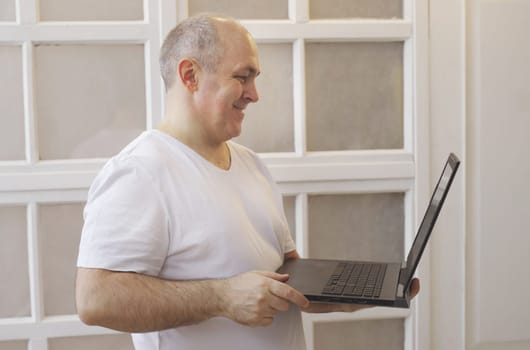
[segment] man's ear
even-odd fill
[[[198,77],[199,67],[194,60],[190,59],[184,59],[179,62],[178,68],[178,72],[179,78],[183,86],[184,86],[190,91],[196,91],[198,87]]]

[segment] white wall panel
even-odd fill
[[[110,1],[104,0],[39,0],[39,19],[42,21],[99,21],[118,20],[122,21],[129,20],[143,20],[143,0],[114,0]]]
[[[287,19],[288,15],[288,0],[269,0],[265,1],[261,0],[247,0],[243,1],[239,0],[188,0],[188,9],[190,16],[202,12],[219,13],[236,18],[245,19]]]
[[[475,5],[474,20],[476,24],[471,38],[475,43],[473,55],[476,68],[472,77],[472,96],[474,100],[472,117],[473,125],[471,154],[474,160],[469,179],[475,182],[469,204],[472,216],[469,251],[471,264],[468,270],[475,275],[469,290],[470,326],[472,333],[472,347],[479,349],[530,349],[530,313],[527,304],[530,276],[527,270],[530,218],[528,200],[530,193],[528,182],[530,175],[530,140],[528,136],[530,128],[530,90],[528,86],[530,79],[530,42],[528,38],[530,5],[528,1],[477,1]]]
[[[0,350],[27,350],[27,341],[0,341]]]
[[[317,322],[315,325],[315,350],[348,350],[352,349],[381,350],[400,350],[404,349],[404,323],[402,319],[390,319],[386,320],[368,320],[344,322]]]
[[[466,291],[465,254],[466,231],[465,224],[465,174],[467,164],[465,138],[465,73],[465,22],[465,2],[458,0],[432,0],[430,4],[430,74],[431,82],[430,117],[428,121],[431,135],[429,156],[430,164],[430,189],[434,186],[443,163],[449,152],[454,152],[463,161],[433,233],[431,243],[431,267],[428,273],[431,281],[430,294],[422,294],[420,298],[429,298],[431,303],[431,346],[433,350],[464,350],[466,345],[465,324]]]
[[[26,207],[22,206],[0,206],[0,312],[0,318],[12,318],[30,316],[30,307],[28,261],[27,227],[26,220]]]
[[[44,160],[50,159],[89,158],[108,157],[116,153],[145,129],[146,122],[145,74],[144,45],[40,45],[35,48],[36,93],[40,158]]]
[[[24,160],[24,127],[22,77],[22,50],[20,46],[11,45],[9,46],[0,44],[0,123],[2,126],[0,129],[0,161],[7,160]]]
[[[0,0],[0,22],[3,21],[15,21],[16,17],[16,7],[15,0]]]
[[[309,0],[310,17],[315,19],[334,18],[403,18],[403,0],[358,0],[354,1],[348,0]]]

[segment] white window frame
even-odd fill
[[[293,43],[293,81],[295,140],[295,151],[288,153],[267,153],[262,155],[285,195],[296,195],[296,238],[298,251],[305,256],[308,251],[308,198],[310,194],[333,193],[360,193],[405,192],[405,252],[409,248],[430,193],[429,152],[428,1],[403,0],[403,18],[388,20],[309,20],[309,0],[289,0],[289,18],[285,20],[242,20],[258,43]],[[107,44],[140,43],[145,45],[146,116],[146,128],[152,128],[160,119],[164,111],[163,89],[158,69],[158,51],[164,36],[178,21],[187,17],[188,7],[187,0],[144,0],[144,20],[121,22],[38,22],[36,0],[16,0],[17,22],[0,24],[0,45],[18,45],[22,46],[26,153],[26,160],[0,162],[0,204],[27,204],[31,308],[31,317],[0,319],[0,340],[29,340],[28,350],[48,350],[47,338],[114,333],[101,327],[88,327],[81,323],[76,315],[49,317],[43,315],[42,283],[40,279],[39,252],[36,231],[39,203],[85,202],[88,187],[106,159],[39,161],[33,86],[34,43],[103,43]],[[404,41],[404,148],[399,150],[316,152],[306,152],[305,43],[313,41]],[[429,348],[429,282],[430,256],[428,248],[418,273],[422,281],[422,293],[409,310],[385,308],[377,308],[350,314],[305,314],[304,321],[308,350],[314,349],[313,334],[315,322],[349,321],[371,319],[405,319],[405,350]]]

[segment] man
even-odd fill
[[[303,295],[284,283],[289,276],[274,273],[284,260],[298,257],[285,220],[279,192],[267,169],[253,152],[228,140],[239,135],[246,105],[259,101],[255,81],[260,72],[257,48],[249,33],[237,22],[225,18],[202,15],[185,20],[168,34],[161,51],[160,61],[162,74],[166,87],[167,111],[158,129],[144,132],[107,163],[95,180],[89,192],[78,261],[76,298],[79,315],[85,323],[132,333],[136,349],[305,349],[300,312],[354,311],[361,307],[334,305],[311,305]]]

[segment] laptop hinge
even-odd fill
[[[399,273],[398,283],[404,285],[402,286],[406,286],[408,284],[407,277],[407,271],[406,267],[400,269],[400,275]]]
[[[404,285],[401,283],[399,283],[397,287],[397,297],[401,297],[400,298],[404,297]]]

